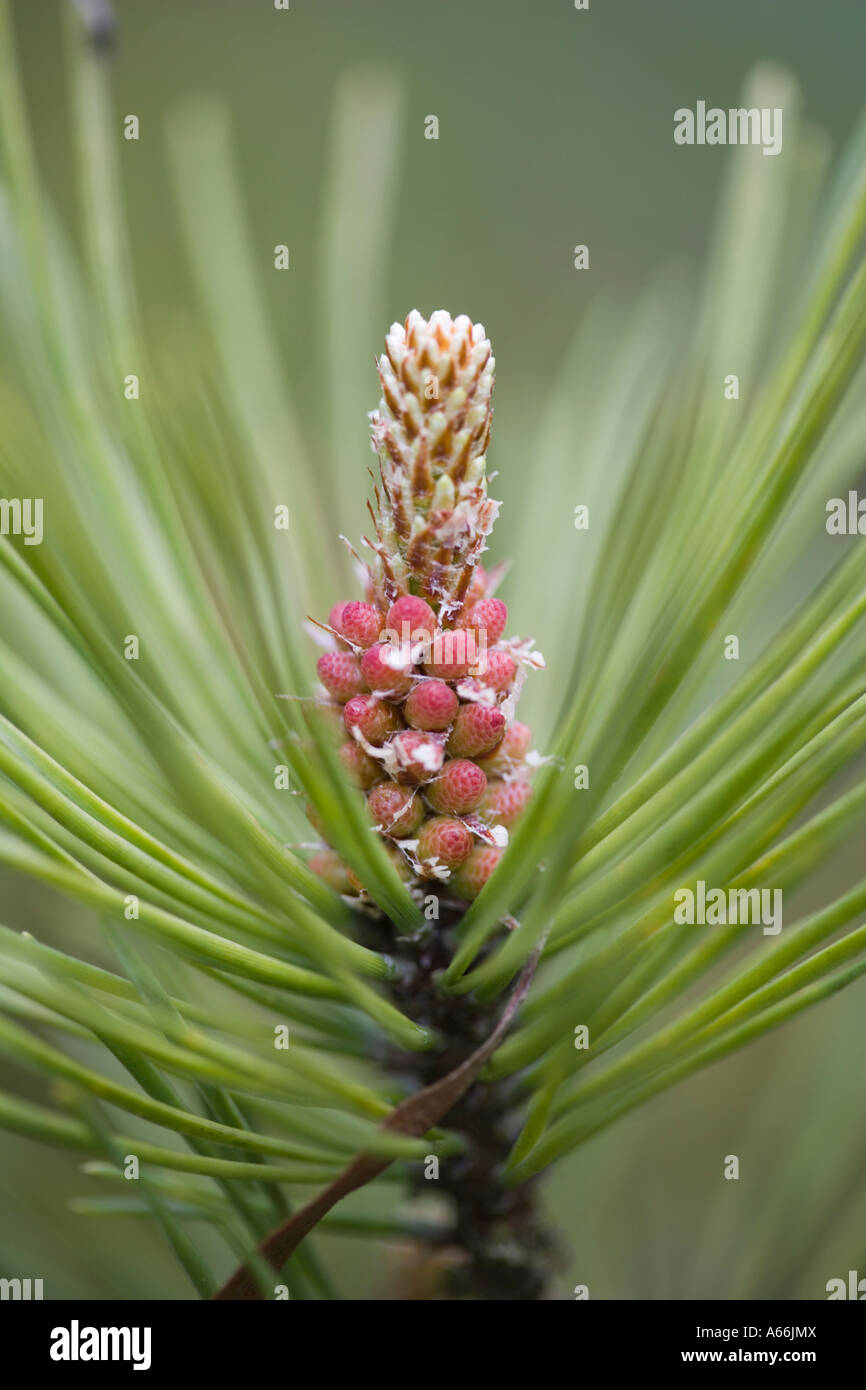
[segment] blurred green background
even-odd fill
[[[492,492],[505,500],[493,557],[505,557],[529,514],[567,533],[579,494],[540,499],[533,492],[533,455],[546,388],[590,305],[606,302],[628,314],[651,275],[672,260],[698,268],[708,249],[725,151],[677,148],[672,139],[673,110],[701,99],[727,107],[755,61],[770,59],[788,68],[801,88],[803,112],[838,147],[860,111],[866,8],[859,0],[699,0],[602,2],[579,14],[570,3],[293,0],[289,13],[276,13],[268,0],[119,0],[120,43],[115,59],[115,112],[140,116],[141,140],[124,146],[123,171],[136,273],[146,324],[154,336],[185,332],[195,300],[173,199],[164,138],[165,116],[194,93],[217,93],[230,109],[253,237],[285,371],[316,464],[331,470],[335,533],[360,533],[369,453],[364,412],[377,404],[373,359],[387,325],[413,308],[467,313],[486,324],[498,361]],[[556,1169],[546,1187],[549,1214],[562,1233],[564,1253],[553,1296],[568,1299],[575,1283],[589,1284],[591,1298],[822,1298],[827,1280],[866,1266],[866,1116],[862,1102],[864,982],[821,1010],[696,1078],[606,1132]],[[0,1272],[44,1277],[51,1297],[186,1297],[189,1289],[156,1232],[137,1223],[86,1221],[64,1211],[65,1198],[89,1190],[73,1158],[0,1135]],[[59,3],[44,0],[15,6],[22,63],[42,168],[61,215],[75,235],[76,197],[72,169]],[[357,169],[357,207],[332,218],[333,111],[367,83],[388,97],[393,118],[381,136],[398,144],[397,178],[383,183],[376,167]],[[363,287],[370,330],[340,397],[357,403],[357,414],[335,416],[328,373],[339,359],[339,304],[321,310],[325,260],[342,257],[351,294],[353,247],[377,228],[380,208],[388,242],[386,279]],[[328,1237],[324,1245],[350,1297],[393,1298],[398,1270],[375,1246]],[[3,919],[12,925],[72,933],[86,914],[44,891],[3,878]],[[536,608],[539,594],[568,611],[553,568],[506,592],[520,632],[556,632]],[[291,272],[274,277],[271,255],[277,242],[290,246]],[[844,879],[856,850],[823,868],[826,885]],[[541,691],[528,697],[542,728],[556,698]],[[571,261],[576,242],[590,247],[590,271],[576,273]],[[796,904],[805,909],[825,899],[820,876]],[[740,1181],[722,1179],[727,1154],[740,1156]],[[439,141],[423,138],[427,114],[440,118]]]

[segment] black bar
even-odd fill
[[[162,1376],[171,1370],[224,1380],[241,1374],[256,1380],[279,1369],[291,1378],[318,1370],[330,1376],[343,1361],[355,1376],[381,1373],[382,1361],[404,1346],[397,1363],[419,1375],[416,1355],[422,1355],[426,1379],[466,1368],[467,1362],[488,1366],[502,1356],[507,1366],[517,1340],[541,1373],[552,1372],[550,1353],[568,1356],[559,1373],[578,1380],[594,1364],[594,1376],[622,1371],[667,1372],[675,1368],[700,1372],[707,1367],[786,1369],[805,1367],[822,1375],[860,1365],[866,1322],[859,1300],[809,1302],[597,1302],[538,1303],[521,1315],[484,1313],[479,1302],[467,1302],[450,1314],[445,1305],[398,1309],[387,1304],[366,1315],[367,1304],[332,1304],[274,1300],[269,1303],[122,1302],[0,1302],[0,1327],[5,1355],[22,1370],[48,1374],[52,1380],[109,1375]],[[136,1374],[132,1360],[84,1360],[79,1354],[94,1349],[109,1356],[116,1349],[143,1364]],[[446,1340],[452,1328],[470,1336],[450,1347]],[[78,1350],[79,1360],[52,1359],[54,1352]],[[127,1329],[129,1337],[102,1337],[101,1329]],[[406,1340],[417,1349],[407,1356]],[[362,1333],[363,1343],[346,1334]],[[438,1345],[443,1359],[430,1354]]]

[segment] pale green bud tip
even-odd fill
[[[490,434],[495,363],[483,326],[462,315],[455,318],[439,309],[427,320],[413,309],[403,325],[393,324],[386,340],[386,350],[377,363],[383,393],[378,410],[371,413],[372,443],[380,461],[381,487],[376,489],[378,574],[374,578],[374,588],[388,603],[412,584],[424,596],[445,605],[445,610],[459,608],[496,516],[498,504],[487,499],[485,461]]]
[[[431,505],[434,510],[445,508],[453,508],[456,498],[455,488],[451,479],[447,474],[443,474],[438,479],[435,486]]]

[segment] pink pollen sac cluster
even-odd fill
[[[399,783],[421,784],[431,781],[443,766],[445,754],[441,736],[408,728],[395,736],[389,746],[394,758],[392,774]]]
[[[491,822],[510,828],[517,820],[525,808],[531,795],[531,787],[527,781],[489,781],[481,805],[481,809]]]
[[[319,659],[317,667],[319,677],[328,692],[338,703],[345,704],[354,696],[368,690],[358,658],[348,652],[325,652]]]
[[[427,893],[434,883],[443,891],[467,900],[477,895],[501,857],[503,840],[525,808],[531,795],[527,758],[531,731],[511,716],[518,664],[503,637],[508,613],[503,601],[484,595],[485,572],[477,565],[462,611],[444,628],[429,602],[410,593],[398,596],[384,612],[373,602],[347,601],[333,606],[329,618],[335,649],[320,657],[318,671],[342,730],[339,758],[353,784],[366,794],[368,814],[403,879]],[[310,866],[338,891],[349,895],[364,892],[359,881],[330,848],[312,857]]]
[[[515,720],[505,732],[500,744],[488,755],[480,759],[480,765],[489,778],[519,773],[524,764],[524,760],[530,749],[531,739],[531,731],[528,725]]]
[[[474,668],[484,669],[486,653],[474,630],[460,628],[435,632],[424,658],[424,671],[429,676],[447,681],[460,679],[468,676]]]
[[[370,791],[367,800],[368,810],[376,826],[382,834],[398,839],[412,836],[419,828],[425,817],[425,807],[420,797],[411,788],[389,782],[381,782]]]
[[[423,636],[432,637],[436,630],[436,618],[432,608],[424,599],[411,595],[404,595],[397,599],[388,610],[386,627],[393,641],[420,641]]]
[[[506,693],[513,683],[517,672],[517,664],[509,652],[498,648],[487,651],[484,659],[479,664],[479,673],[472,678],[475,685],[482,690],[486,688],[498,693]]]
[[[501,600],[493,598],[479,600],[470,607],[461,622],[461,626],[479,633],[484,632],[487,645],[492,646],[503,636],[507,621],[507,607]]]
[[[425,821],[418,838],[417,855],[423,867],[440,865],[450,870],[455,869],[469,857],[473,847],[473,839],[470,831],[461,820],[442,816],[435,816]]]
[[[417,682],[410,691],[403,708],[403,714],[407,724],[416,729],[430,731],[445,731],[452,725],[460,707],[460,703],[453,689],[443,681],[436,678]]]
[[[370,689],[388,699],[401,700],[410,690],[415,669],[408,654],[399,646],[388,643],[377,643],[364,652],[361,662],[361,672]]]
[[[347,702],[343,709],[343,721],[347,732],[352,736],[354,729],[358,729],[366,741],[375,745],[381,745],[390,734],[396,732],[403,727],[399,714],[394,707],[372,695],[355,695]]]
[[[352,601],[341,605],[338,630],[345,639],[354,645],[366,648],[378,640],[384,624],[381,613],[372,604],[358,601]]]
[[[453,886],[458,895],[469,901],[477,897],[500,861],[503,851],[497,848],[481,845],[474,848],[455,874]]]
[[[466,815],[475,810],[481,802],[487,786],[486,776],[477,764],[468,759],[455,759],[447,762],[433,780],[428,791],[428,799],[434,808],[443,814]]]
[[[491,752],[501,741],[505,732],[506,717],[499,707],[469,703],[460,707],[454,721],[448,743],[448,750],[453,756],[473,758]]]

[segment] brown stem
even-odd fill
[[[441,1120],[468,1090],[503,1038],[528,992],[543,945],[541,941],[530,957],[498,1022],[482,1045],[446,1075],[404,1100],[383,1122],[381,1130],[419,1138]],[[305,1237],[337,1202],[381,1174],[393,1160],[359,1153],[325,1189],[271,1232],[258,1246],[257,1253],[278,1272]],[[236,1270],[213,1297],[217,1300],[258,1300],[263,1296],[252,1268],[246,1262]]]

